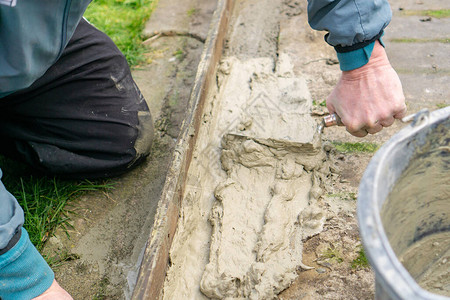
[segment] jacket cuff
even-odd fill
[[[7,252],[15,246],[20,239],[21,235],[21,228],[20,226],[14,235],[8,243],[5,248],[1,249],[0,250],[0,256]]]
[[[2,300],[25,299],[31,299],[40,295],[46,291],[52,285],[54,278],[54,273],[40,254],[31,242],[26,230],[22,228],[21,237],[15,246],[7,252],[0,256],[0,297]]]
[[[385,34],[382,30],[379,34],[369,41],[361,43],[346,47],[339,46],[335,46],[335,51],[336,49],[338,59],[340,63],[340,69],[343,71],[348,71],[356,69],[361,67],[368,63],[372,53],[376,41],[378,40],[383,47],[385,47],[381,37]]]
[[[368,45],[362,48],[348,52],[341,53],[337,51],[337,55],[340,65],[340,69],[343,71],[348,71],[356,69],[361,67],[368,63],[371,55],[374,48],[375,42],[373,42]]]

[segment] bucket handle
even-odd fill
[[[410,122],[412,121],[411,125],[412,127],[416,127],[424,125],[428,122],[430,113],[428,109],[426,108],[425,108],[414,114],[411,114],[401,119],[402,122],[405,123]]]

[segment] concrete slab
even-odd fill
[[[450,18],[445,18],[439,19],[433,18],[428,22],[421,22],[422,16],[393,16],[391,23],[386,29],[385,32],[384,40],[411,38],[426,40],[439,39],[450,39]]]
[[[321,103],[329,94],[339,78],[340,74],[339,66],[334,48],[324,42],[324,38],[325,32],[320,32],[312,30],[307,22],[306,7],[303,7],[299,4],[293,8],[303,13],[292,15],[288,18],[283,18],[280,23],[280,30],[278,48],[279,58],[282,58],[287,54],[293,66],[293,70],[295,74],[302,74],[307,80],[312,98],[316,103]],[[288,14],[289,10],[285,8]],[[277,65],[280,65],[280,59]]]
[[[181,1],[177,0],[167,0],[158,2],[158,9],[154,11],[150,19],[147,23],[143,32],[147,36],[152,36],[159,33],[167,33],[171,35],[193,35],[201,38],[205,40],[208,33],[209,21],[217,5],[217,1],[213,0],[185,0]]]
[[[393,10],[395,14],[400,13],[399,8],[401,8],[411,10],[431,10],[446,9],[450,9],[450,1],[444,0],[396,0],[392,1],[389,1],[392,9]]]
[[[165,37],[166,41],[161,43],[160,53],[158,53],[156,58],[152,60],[151,64],[135,70],[132,73],[133,77],[146,99],[154,120],[158,120],[162,115],[163,111],[164,99],[171,87],[174,73],[176,73],[176,65],[177,61],[175,58],[172,63],[168,61],[174,57],[172,54],[176,51],[178,46],[180,45],[180,41],[176,41],[170,38],[171,44]],[[148,76],[151,74],[158,74],[157,79],[153,76]]]
[[[277,51],[276,42],[279,30],[279,20],[280,16],[279,5],[277,1],[265,0],[259,1],[238,1],[233,12],[234,23],[240,25],[229,29],[225,51],[227,56],[235,55],[239,58],[272,57],[276,56]],[[263,7],[265,9],[257,9]]]
[[[436,43],[398,43],[386,42],[386,51],[390,61],[394,68],[400,73],[431,73],[448,74],[450,71],[450,61],[449,57],[450,49],[450,44]]]
[[[147,100],[158,129],[173,138],[177,138],[185,115],[185,111],[196,72],[197,67],[203,48],[203,43],[194,38],[186,36],[164,36],[153,42],[150,49],[150,53],[154,57],[151,64],[133,71],[133,76],[140,87]]]
[[[450,75],[428,74],[400,74],[400,78],[402,82],[406,99],[407,99],[410,110],[415,111],[426,108],[433,110],[445,104],[450,105],[450,90],[442,87],[449,86],[450,79]]]

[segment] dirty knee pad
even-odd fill
[[[149,155],[154,136],[154,129],[153,120],[150,112],[143,96],[137,86],[135,84],[135,89],[139,96],[141,105],[139,110],[137,114],[138,120],[137,129],[138,131],[136,139],[134,143],[134,148],[136,155],[134,161],[131,165],[131,167],[138,162]]]

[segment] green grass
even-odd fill
[[[432,39],[425,39],[407,38],[395,38],[390,40],[390,41],[396,43],[428,43],[435,42],[447,44],[450,43],[450,38]]]
[[[0,167],[3,172],[2,181],[8,191],[15,196],[24,211],[25,217],[25,222],[24,227],[29,233],[31,242],[35,245],[38,250],[42,250],[45,243],[53,234],[57,227],[61,227],[65,229],[72,227],[69,223],[70,213],[75,211],[67,209],[67,204],[76,197],[87,191],[109,189],[113,188],[113,183],[103,182],[93,182],[86,180],[77,181],[69,180],[63,180],[55,177],[51,178],[34,174],[28,167],[22,164],[0,156]]]
[[[182,60],[185,54],[184,53],[182,49],[179,49],[177,50],[172,54],[179,60]]]
[[[144,55],[145,47],[141,44],[145,38],[142,32],[146,22],[149,18],[158,0],[94,0],[89,6],[84,16],[96,27],[107,34],[115,43],[118,47],[125,55],[130,66],[135,67],[147,62]]]
[[[315,100],[313,100],[313,104],[314,106],[318,105],[324,107],[326,107],[326,100],[324,100],[321,102],[320,103]]]
[[[100,300],[107,299],[107,288],[110,283],[107,277],[103,277],[96,285],[98,289],[97,293],[93,296],[93,300]]]
[[[322,257],[325,258],[329,259],[330,261],[334,261],[338,263],[342,263],[344,261],[342,257],[342,255],[338,249],[333,246],[328,248],[323,252]]]
[[[47,262],[51,268],[56,268],[60,266],[65,262],[80,259],[80,257],[78,254],[72,253],[65,249],[66,250],[61,251],[58,255],[50,257],[49,255],[43,255],[44,258]]]
[[[333,142],[334,145],[337,151],[344,153],[372,153],[378,150],[379,146],[378,144],[372,143],[359,142],[355,143],[343,142]]]
[[[337,198],[341,198],[342,200],[355,201],[357,200],[357,194],[353,192],[344,192],[342,193],[332,193],[327,195],[328,197]]]
[[[401,11],[402,16],[403,15],[410,16],[425,16],[437,18],[446,18],[450,17],[450,9],[444,9],[440,10],[405,10]]]
[[[197,13],[197,9],[196,8],[192,8],[188,10],[187,13],[188,16],[191,17]]]
[[[351,266],[353,269],[368,268],[370,265],[365,254],[365,252],[363,248],[361,247],[358,252],[358,257],[352,261]]]
[[[435,105],[437,106],[436,107],[439,109],[445,108],[445,107],[449,106],[449,104],[443,103],[439,103]]]

